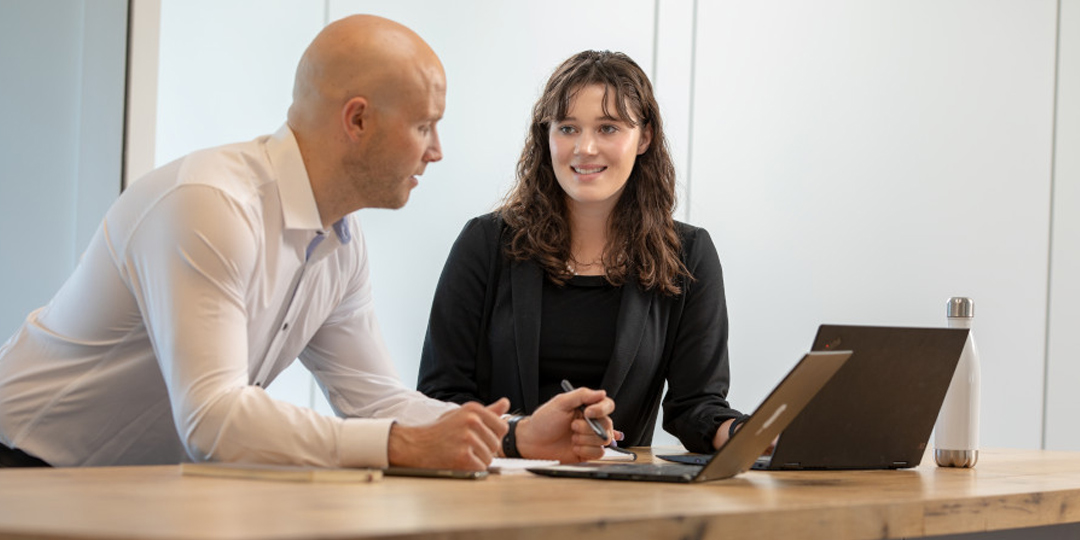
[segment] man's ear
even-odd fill
[[[357,96],[348,100],[342,108],[342,126],[345,133],[348,138],[353,141],[359,140],[370,128],[370,114],[371,110],[367,99],[361,96]]]
[[[647,151],[652,140],[653,134],[652,127],[651,124],[642,126],[641,130],[641,138],[640,138],[637,150],[637,155],[641,155]]]

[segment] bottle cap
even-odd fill
[[[971,298],[963,297],[951,297],[947,304],[947,318],[972,318],[974,315],[974,303]]]

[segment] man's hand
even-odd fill
[[[509,410],[509,400],[503,398],[485,407],[473,401],[441,416],[435,423],[424,426],[411,427],[393,423],[389,434],[388,457],[391,465],[431,468],[444,468],[476,471],[485,470],[501,446],[501,441],[507,430],[507,423],[499,417]]]
[[[614,431],[609,415],[615,410],[615,404],[604,391],[579,388],[569,392],[559,394],[537,409],[532,415],[521,420],[516,426],[516,438],[518,450],[523,457],[533,459],[556,459],[564,463],[574,463],[603,457],[603,446],[613,439],[622,439],[622,434]],[[585,405],[584,415],[597,420],[607,433],[607,437],[602,439],[596,435],[586,422],[578,408]]]

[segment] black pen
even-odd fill
[[[579,409],[583,414],[585,420],[597,436],[606,441],[608,438],[608,434],[595,419],[584,416],[585,405],[580,405]],[[570,392],[574,390],[574,388],[568,380],[564,379],[560,384],[565,392]]]

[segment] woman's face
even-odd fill
[[[581,88],[571,100],[565,119],[552,123],[549,132],[552,165],[558,182],[568,198],[568,204],[571,210],[593,209],[609,212],[613,209],[628,180],[637,156],[646,150],[651,140],[651,130],[646,130],[605,114],[605,110],[616,115],[615,91],[608,91],[605,105],[605,85],[594,84]]]

